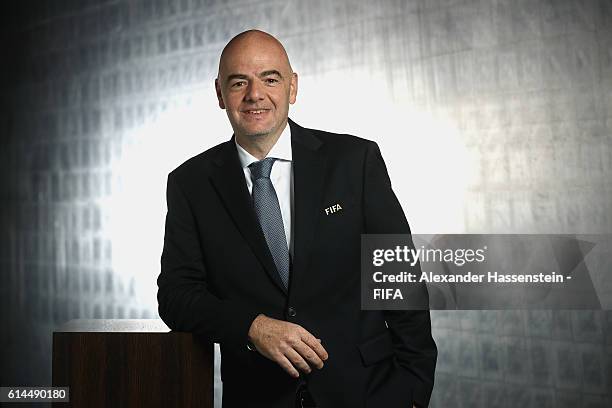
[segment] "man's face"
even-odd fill
[[[223,57],[220,65],[219,76],[215,82],[219,106],[226,111],[230,122],[237,137],[254,137],[280,134],[286,123],[288,115],[289,105],[295,103],[297,91],[297,75],[292,73],[284,50],[272,40],[254,36],[240,41],[229,48]]]

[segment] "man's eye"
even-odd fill
[[[269,84],[274,84],[280,82],[277,79],[273,78],[267,78],[265,81]]]
[[[238,81],[240,82],[236,82],[231,85],[231,86],[235,88],[240,87],[246,84],[245,83],[244,81]]]

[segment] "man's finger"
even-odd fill
[[[301,342],[301,344],[295,347],[296,350],[310,365],[320,369],[322,368],[324,364],[322,360],[314,350],[305,342]]]
[[[320,359],[324,361],[328,359],[328,354],[324,347],[323,347],[321,342],[320,339],[316,339],[314,336],[310,335],[311,336],[306,336],[301,339],[305,343],[317,354]]]
[[[281,353],[277,358],[276,362],[291,376],[295,378],[299,378],[299,373],[294,367],[290,361]]]
[[[305,373],[310,373],[311,371],[310,365],[307,362],[303,357],[300,352],[293,349],[288,349],[285,353],[286,358],[292,363],[294,367]]]

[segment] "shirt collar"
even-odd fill
[[[279,138],[266,157],[272,157],[281,160],[288,161],[292,161],[291,136],[291,132],[289,124],[287,123]],[[237,143],[236,137],[234,138],[235,144],[237,148],[239,160],[243,168],[247,167],[254,162],[259,161],[258,159],[253,156]]]

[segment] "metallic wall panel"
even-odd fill
[[[163,233],[165,174],[180,162],[232,135],[223,112],[216,107],[213,84],[219,52],[227,40],[242,30],[258,27],[277,35],[285,44],[300,79],[300,93],[290,115],[302,125],[352,133],[375,140],[381,145],[396,191],[415,232],[584,233],[612,231],[612,4],[609,0],[563,1],[496,0],[316,1],[111,0],[94,2],[54,1],[31,6],[10,29],[1,47],[14,64],[2,82],[1,148],[2,200],[0,259],[3,281],[0,294],[3,322],[1,384],[50,384],[51,329],[70,318],[156,318],[155,286]],[[612,314],[607,311],[433,312],[434,333],[441,351],[432,405],[436,407],[571,406],[600,407],[612,405]]]

